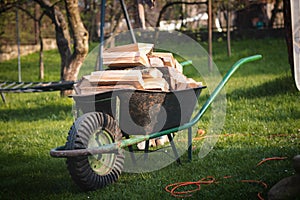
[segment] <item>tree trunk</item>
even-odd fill
[[[139,23],[139,27],[143,29],[146,29],[145,20],[145,10],[144,5],[142,0],[137,0],[138,13]]]
[[[41,32],[41,25],[42,19],[44,14],[40,14],[40,8],[38,4],[36,4],[35,9],[35,24],[36,36],[39,37],[35,40],[38,41],[39,41],[40,45],[39,60],[39,79],[42,80],[44,79],[44,70],[43,53],[43,48],[44,48],[43,44],[43,40]]]
[[[39,40],[40,31],[39,28],[39,24],[38,20],[35,20],[39,18],[40,14],[40,8],[38,4],[35,4],[34,13],[34,26],[35,36],[34,34],[35,39],[35,43],[37,44]]]
[[[231,12],[227,7],[227,12],[226,10],[227,14],[227,51],[228,57],[231,57],[231,37],[230,32],[231,34],[230,30],[231,32],[230,28],[231,30]]]
[[[54,5],[53,6],[49,0],[35,0],[35,2],[39,4],[44,11],[46,15],[50,18],[55,26],[56,37],[56,41],[58,49],[60,54],[61,60],[61,68],[60,79],[63,80],[64,68],[68,65],[68,61],[71,56],[70,42],[70,38],[68,26],[64,17],[58,6]]]
[[[81,66],[88,52],[88,32],[84,27],[80,17],[80,13],[78,7],[78,0],[65,0],[65,4],[69,22],[71,30],[73,34],[74,47],[74,51],[75,52],[71,53],[71,39],[69,31],[68,25],[63,14],[60,10],[58,6],[51,4],[49,0],[35,0],[44,10],[47,16],[51,19],[55,26],[56,40],[61,59],[61,70],[60,79],[63,81],[76,81]],[[62,91],[62,95],[70,94],[70,91]]]
[[[276,15],[278,11],[278,7],[280,2],[279,0],[276,0],[274,4],[274,9],[273,7],[271,18],[269,24],[269,28],[272,28],[275,20],[276,19]]]
[[[208,63],[209,71],[211,72],[213,69],[212,59],[213,61],[212,52],[212,19],[213,21],[212,16],[212,0],[208,0],[208,55],[209,53]]]
[[[42,80],[44,79],[44,69],[43,54],[43,39],[40,32],[40,20],[39,22],[38,28],[39,32],[39,37],[40,45],[39,60],[39,79]]]
[[[90,34],[89,41],[92,42],[96,37],[97,39],[97,37],[95,33],[96,33],[95,26],[96,28],[96,20],[97,12],[96,8],[92,8],[90,12],[92,12],[91,21],[92,21],[90,27],[89,26],[89,31],[91,35]]]
[[[85,28],[82,22],[78,6],[78,0],[65,0],[67,13],[69,17],[68,18],[70,23],[70,27],[73,34],[74,44],[74,52],[68,60],[68,64],[64,67],[63,72],[62,80],[67,81],[74,81],[76,80],[81,66],[88,52],[88,36],[89,38],[88,32]]]
[[[70,38],[68,26],[64,17],[60,10],[54,8],[55,20],[56,40],[58,48],[61,58],[61,68],[60,79],[63,80],[64,80],[64,76],[65,70],[68,66],[70,57],[71,57]]]

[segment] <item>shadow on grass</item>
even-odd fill
[[[1,175],[0,187],[1,189],[0,195],[1,199],[48,199],[68,193],[71,196],[82,192],[73,184],[66,167],[64,159],[55,159],[51,158],[47,155],[42,155],[44,157],[21,155],[23,153],[10,153],[0,152],[1,168],[0,176]]]
[[[240,89],[234,90],[230,96],[234,99],[241,98],[251,99],[256,98],[271,96],[274,96],[288,93],[292,93],[297,92],[293,78],[289,76],[285,76],[283,77],[277,78],[271,81],[264,83],[261,85],[256,86],[246,89]]]
[[[52,104],[50,105],[42,106],[31,108],[25,107],[17,109],[12,109],[8,108],[4,109],[1,110],[0,119],[0,120],[5,121],[10,121],[14,120],[22,122],[35,121],[43,119],[56,120],[63,120],[71,116],[72,114],[72,108],[69,107],[71,106],[65,105],[60,105]]]
[[[135,174],[130,174],[124,173],[125,178],[121,178],[117,183],[96,191],[86,193],[79,190],[72,182],[67,172],[64,160],[58,159],[52,159],[45,155],[39,158],[38,156],[24,156],[18,153],[12,154],[7,154],[0,151],[0,161],[8,161],[1,164],[1,179],[0,183],[1,193],[1,199],[86,199],[90,197],[92,199],[107,199],[118,199],[123,196],[133,199],[140,199],[146,194],[153,197],[145,199],[152,199],[159,195],[163,199],[174,199],[170,195],[163,190],[163,187],[173,182],[184,181],[188,180],[195,181],[199,178],[209,175],[213,175],[218,178],[227,175],[233,175],[237,177],[236,179],[250,179],[249,178],[267,180],[271,185],[287,175],[284,169],[289,169],[289,173],[292,172],[289,162],[284,161],[265,164],[267,167],[254,167],[263,158],[273,156],[287,156],[291,158],[297,150],[291,147],[286,147],[284,150],[278,146],[264,147],[253,146],[255,141],[245,143],[243,148],[237,148],[233,146],[228,147],[220,146],[214,150],[203,160],[197,160],[180,165],[174,164],[153,173]],[[257,191],[253,186],[245,184],[243,185],[238,184],[233,186],[222,185],[218,187],[208,187],[200,192],[194,194],[192,199],[199,199],[199,195],[206,197],[206,199],[214,199],[221,195],[225,195],[226,199],[234,199],[238,192],[243,194],[243,200],[256,195]],[[249,189],[254,190],[249,195]],[[268,169],[271,164],[272,170]],[[224,193],[224,186],[226,192]]]

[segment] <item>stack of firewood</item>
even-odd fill
[[[108,70],[102,71],[97,71],[93,72],[89,75],[83,76],[81,80],[75,87],[76,94],[83,94],[98,93],[120,89],[156,90],[166,92],[174,90],[178,90],[197,87],[201,86],[201,83],[194,80],[183,75],[183,68],[177,60],[173,57],[172,53],[158,52],[153,52],[153,44],[139,43],[135,44],[126,45],[110,48],[104,51],[103,56],[103,64],[108,66]]]

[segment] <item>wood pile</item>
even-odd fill
[[[147,55],[151,54],[154,46],[153,44],[143,43],[136,43],[138,44],[133,44],[125,45],[114,47],[107,49],[103,52],[103,64],[110,67],[111,68],[124,68],[140,66],[145,66],[149,67],[150,65]]]
[[[202,85],[201,82],[197,82],[194,80],[183,75],[183,68],[177,60],[173,57],[172,53],[160,52],[153,52],[153,44],[141,43],[126,45],[110,48],[104,51],[103,56],[103,64],[108,66],[108,70],[102,71],[97,71],[93,72],[89,75],[83,76],[80,82],[74,86],[77,94],[85,94],[98,93],[120,89],[127,89],[150,90],[161,91],[166,92],[174,90],[179,90],[198,87]]]

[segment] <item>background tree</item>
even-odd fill
[[[89,35],[82,22],[78,6],[78,0],[64,0],[66,12],[68,18],[69,24],[66,21],[63,13],[60,9],[56,4],[52,4],[49,0],[33,0],[39,4],[46,14],[52,21],[55,26],[57,46],[61,57],[61,81],[74,81],[76,80],[81,66],[88,52],[88,41]],[[71,34],[74,43],[73,46],[73,53],[71,47]]]
[[[20,0],[18,1],[1,1],[0,6],[0,13],[5,12],[9,10],[18,6],[20,8],[34,19],[38,21],[45,15],[49,17],[54,25],[55,29],[55,33],[56,41],[59,52],[61,59],[61,72],[60,79],[63,81],[72,81],[77,80],[78,73],[83,62],[88,52],[88,41],[89,35],[82,22],[78,5],[78,0],[69,0],[57,1],[53,3],[49,0],[32,0],[40,6],[42,14],[38,20],[31,12],[32,8],[21,5],[25,5],[29,2],[24,0]]]
[[[38,4],[35,5],[33,9],[33,10],[26,7],[20,6],[18,5],[20,4],[16,4],[16,9],[19,9],[25,13],[32,19],[34,20],[35,30],[35,37],[36,43],[38,40],[40,45],[39,60],[39,79],[43,80],[44,78],[44,70],[43,53],[43,38],[41,32],[42,20],[44,16],[45,12],[40,13],[40,8]]]
[[[215,13],[219,12],[223,13],[226,21],[226,27],[227,45],[227,54],[229,58],[231,55],[231,37],[232,19],[233,12],[244,7],[245,5],[245,1],[241,0],[238,1],[234,0],[216,0],[218,1],[214,1],[214,15],[218,15]]]

